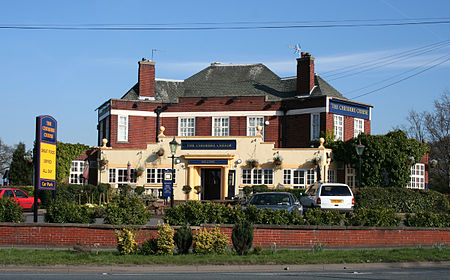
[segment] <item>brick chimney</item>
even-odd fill
[[[139,66],[138,80],[139,86],[139,99],[144,100],[155,100],[155,63],[152,61],[144,58],[138,62]]]
[[[314,69],[314,57],[312,57],[310,53],[301,52],[301,58],[297,58],[297,95],[309,95],[314,87],[314,81],[315,76]]]

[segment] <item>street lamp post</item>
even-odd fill
[[[174,137],[172,141],[170,142],[169,143],[170,150],[172,155],[171,154],[172,164],[172,186],[171,195],[171,199],[170,203],[171,207],[174,207],[174,191],[173,187],[174,183],[174,167],[175,155],[177,148],[179,144]]]
[[[359,141],[359,143],[356,147],[356,152],[359,158],[359,188],[361,188],[361,157],[365,148],[365,147],[362,143],[361,145],[361,141]]]

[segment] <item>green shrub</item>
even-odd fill
[[[305,212],[305,215],[306,223],[310,225],[342,225],[342,223],[344,219],[344,214],[339,213],[339,211],[335,210],[328,211],[324,211],[320,209],[309,209],[309,210]]]
[[[127,255],[136,253],[138,246],[137,247],[137,243],[135,240],[135,236],[134,232],[130,229],[124,229],[121,231],[116,231],[117,249],[120,255]]]
[[[227,235],[221,233],[218,227],[215,227],[213,230],[201,229],[197,231],[194,237],[194,241],[193,252],[197,254],[210,254],[214,253],[217,254],[221,254],[225,253],[225,251],[229,243],[229,239]]]
[[[108,224],[123,225],[142,225],[146,224],[149,220],[151,215],[146,209],[144,202],[139,199],[136,195],[122,195],[117,197],[111,202],[105,206],[105,210],[104,223]]]
[[[140,253],[144,255],[153,255],[157,254],[158,249],[157,238],[151,238],[151,239],[144,241],[140,249]]]
[[[450,227],[450,214],[446,213],[437,214],[435,213],[427,212],[423,211],[415,214],[407,214],[405,218],[404,223],[406,226],[415,227]]]
[[[141,186],[137,186],[134,190],[134,192],[138,195],[142,195],[145,191],[145,187]]]
[[[423,211],[438,213],[448,213],[450,210],[448,199],[441,193],[430,190],[415,190],[404,188],[393,188],[372,187],[368,188],[362,188],[357,192],[355,201],[356,203],[355,208],[382,208],[391,209],[398,213],[417,213]]]
[[[174,232],[173,228],[171,228],[169,224],[164,223],[161,225],[159,225],[157,243],[157,254],[160,255],[172,255],[175,246],[174,243]]]
[[[370,226],[391,227],[397,226],[401,220],[392,209],[377,209],[359,208],[354,212],[350,212],[347,216],[345,222],[346,225],[355,226]]]
[[[246,255],[251,248],[253,243],[253,228],[250,222],[246,220],[244,220],[235,224],[232,231],[232,243],[234,248],[238,254],[239,255]]]
[[[47,207],[47,211],[44,218],[46,222],[53,223],[93,223],[95,216],[95,210],[91,208],[85,206],[81,206],[73,202],[62,200],[56,199]]]
[[[10,222],[17,223],[22,222],[24,221],[23,210],[14,200],[7,198],[0,198],[0,222]]]
[[[226,224],[234,224],[242,220],[246,219],[250,221],[254,224],[276,224],[283,225],[294,224],[299,225],[304,224],[304,220],[298,213],[290,214],[285,211],[275,211],[267,209],[265,210],[257,209],[254,205],[249,205],[245,211],[242,211],[242,207],[240,206],[231,207],[216,203],[202,203],[198,201],[189,201],[186,203],[180,204],[172,208],[167,209],[164,218],[165,222],[175,226],[176,225],[184,225],[188,224],[193,225],[199,225],[207,223]]]
[[[177,247],[179,253],[183,254],[187,254],[193,242],[193,232],[192,230],[189,226],[185,225],[178,229],[174,235],[174,240]]]

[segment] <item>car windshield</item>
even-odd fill
[[[253,196],[249,203],[253,205],[290,205],[290,200],[289,195],[283,194],[259,194],[261,195],[257,195]]]
[[[351,196],[351,193],[348,187],[346,186],[322,186],[321,192],[321,196]]]

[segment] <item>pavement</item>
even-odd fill
[[[407,263],[379,263],[319,264],[293,265],[181,265],[177,266],[171,265],[98,265],[94,266],[90,265],[70,265],[34,266],[6,265],[0,266],[0,273],[11,272],[56,273],[136,273],[153,273],[157,272],[162,273],[217,272],[265,272],[288,271],[356,271],[380,269],[431,268],[450,268],[450,262],[409,262]]]

